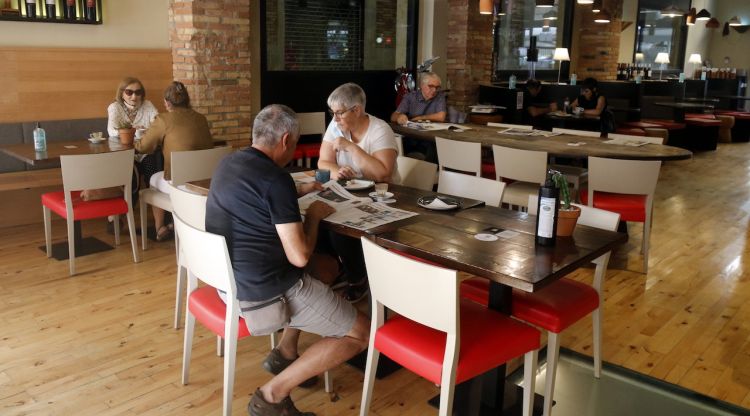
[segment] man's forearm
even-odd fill
[[[421,120],[427,120],[437,122],[441,122],[445,121],[446,113],[447,112],[437,112],[435,113],[425,114],[423,115],[415,116],[411,118],[412,121]]]

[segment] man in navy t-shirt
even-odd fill
[[[368,346],[369,321],[350,304],[332,292],[329,287],[306,273],[304,269],[313,253],[321,220],[335,210],[325,203],[315,202],[307,209],[304,222],[300,216],[297,198],[321,186],[316,183],[295,187],[292,177],[281,168],[291,161],[299,136],[299,124],[294,112],[284,105],[269,105],[258,114],[253,124],[253,143],[250,148],[234,153],[224,159],[213,176],[206,208],[206,231],[225,236],[231,259],[242,313],[251,334],[261,335],[258,330],[269,332],[285,328],[281,341],[264,362],[264,367],[276,376],[257,390],[249,403],[249,415],[300,414],[288,396],[293,388],[352,357]],[[297,357],[297,341],[301,329],[325,337],[309,347],[301,356]],[[285,301],[290,315],[288,319],[281,313],[269,317],[267,311],[280,306]]]

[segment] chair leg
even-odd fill
[[[217,341],[216,347],[217,345],[217,356],[219,357],[223,357],[224,355],[224,340],[221,336],[217,336],[216,342]]]
[[[363,385],[363,392],[360,409],[360,416],[364,416],[368,415],[371,402],[375,379],[376,372],[378,364],[380,352],[375,349],[373,340],[371,339],[367,356],[365,373]]]
[[[324,378],[325,392],[328,393],[332,393],[333,391],[333,382],[332,377],[330,374],[330,370],[324,372]]]
[[[47,206],[43,206],[43,212],[45,235],[45,243],[47,256],[48,258],[52,256],[51,249],[52,244],[51,241],[51,210]]]
[[[533,412],[533,408],[535,391],[535,385],[537,365],[537,357],[538,351],[536,350],[526,352],[524,360],[524,382],[523,403],[522,414],[525,416],[532,416]],[[548,346],[548,355],[549,353],[549,344]],[[549,374],[549,366],[548,368],[548,376]],[[545,396],[545,406],[546,404],[546,398]]]
[[[559,356],[559,347],[560,345],[559,334],[552,332],[548,332],[547,355],[546,375],[545,386],[544,403],[543,416],[550,416],[553,403],[553,397],[557,364]]]
[[[649,243],[651,223],[651,219],[647,218],[646,222],[644,222],[642,247],[641,250],[644,258],[643,262],[643,266],[644,274],[648,273],[648,257]]]
[[[139,206],[141,229],[141,236],[142,250],[147,250],[147,222],[148,216],[147,205],[143,198],[143,194],[141,194],[139,200]]]
[[[223,416],[231,416],[232,410],[232,404],[234,377],[237,343],[237,337],[239,321],[235,320],[230,326],[229,333],[225,334],[227,338],[224,344],[224,381],[223,404]]]
[[[113,221],[113,228],[114,232],[115,246],[119,246],[120,244],[120,217],[119,215],[115,215]]]
[[[602,333],[601,335],[602,317],[602,304],[600,300],[600,306],[592,313],[593,325],[593,345],[594,367],[594,374],[595,378],[599,379],[601,374],[602,359],[601,354],[601,341]]]
[[[126,215],[128,223],[129,234],[130,238],[133,255],[134,263],[140,263],[140,257],[137,246],[137,240],[136,233],[134,215],[131,209]],[[119,219],[117,223],[119,225]]]
[[[182,378],[182,384],[184,385],[188,384],[189,372],[189,367],[191,355],[192,344],[195,322],[195,317],[190,312],[186,312],[184,338],[183,355]]]
[[[455,390],[455,376],[452,383],[442,383],[440,391],[440,400],[438,416],[451,416],[453,413],[453,402]]]
[[[71,217],[66,219],[67,223],[68,242],[69,254],[69,272],[71,276],[75,275],[75,250],[74,225],[74,221]]]
[[[183,294],[185,290],[185,286],[187,270],[186,268],[179,264],[179,260],[178,262],[176,284],[175,309],[174,326],[175,330],[180,328],[180,322],[182,313],[183,303]]]
[[[279,338],[278,340],[279,333],[278,331],[270,334],[271,345],[271,349],[274,349],[279,343]]]

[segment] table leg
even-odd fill
[[[114,247],[94,237],[83,238],[82,236],[81,221],[74,221],[74,237],[73,242],[75,249],[76,257],[80,257],[86,255],[93,254],[113,249]],[[64,242],[56,243],[52,244],[52,252],[51,256],[57,260],[69,260],[68,241]],[[46,252],[46,246],[39,246],[41,250]]]
[[[680,108],[675,108],[674,111],[674,117],[676,122],[680,123],[684,123],[685,121],[685,110]]]

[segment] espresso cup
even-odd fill
[[[315,179],[317,182],[324,183],[330,181],[330,170],[326,169],[316,169],[315,172]]]
[[[375,190],[376,196],[378,200],[383,200],[386,198],[388,187],[388,183],[376,183],[375,186]]]
[[[101,132],[93,132],[89,134],[90,138],[99,140],[100,139],[103,137],[103,133]]]

